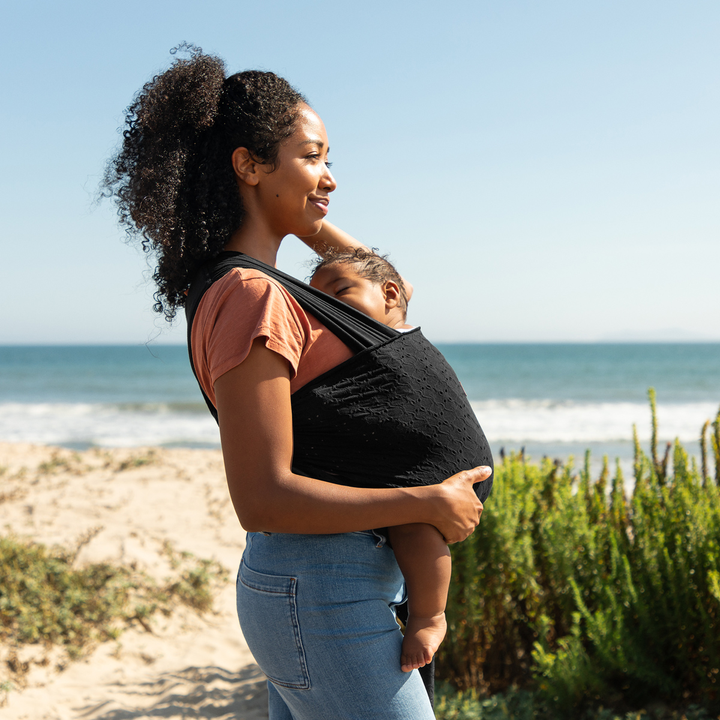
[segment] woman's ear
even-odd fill
[[[245,147],[237,147],[232,154],[232,165],[237,178],[249,185],[257,185],[259,178],[259,163]]]

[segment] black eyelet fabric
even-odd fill
[[[486,438],[455,374],[438,350],[416,329],[364,351],[301,388],[292,397],[294,445],[293,469],[305,475],[341,484],[365,487],[405,487],[438,483],[456,472],[480,465],[492,465],[492,457]],[[490,479],[475,486],[481,501],[487,499],[492,483]]]

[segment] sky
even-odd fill
[[[96,200],[104,166],[119,143],[124,111],[144,83],[171,63],[170,49],[185,40],[223,58],[230,73],[254,67],[278,72],[302,92],[326,123],[338,189],[333,193],[328,219],[390,257],[415,288],[408,319],[435,342],[720,341],[720,4],[715,0],[578,0],[367,1],[317,0],[311,4],[278,0],[249,3],[242,0],[125,0],[121,3],[29,1],[5,4],[1,45],[0,164],[1,263],[0,344],[183,343],[184,317],[170,327],[152,311],[151,262],[117,226],[113,204]],[[296,238],[284,240],[278,267],[305,279],[309,252]]]

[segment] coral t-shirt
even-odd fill
[[[251,269],[235,268],[211,286],[202,298],[193,321],[191,341],[194,366],[201,386],[211,402],[215,404],[214,382],[221,376],[241,363],[247,356],[255,338],[263,336],[267,348],[287,359],[290,369],[291,392],[351,357],[353,353],[343,342],[312,316],[306,313],[289,293],[276,281],[259,271]]]

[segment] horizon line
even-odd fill
[[[690,345],[701,344],[705,345],[720,344],[720,338],[695,338],[693,339],[601,339],[587,340],[577,339],[573,340],[567,339],[520,339],[452,340],[436,340],[431,342],[441,345],[539,345],[544,344],[567,345]],[[181,347],[186,348],[187,344],[183,342],[159,342],[155,340],[145,342],[133,341],[103,341],[88,342],[84,341],[70,342],[0,342],[0,348],[21,347],[136,347],[148,346]]]

